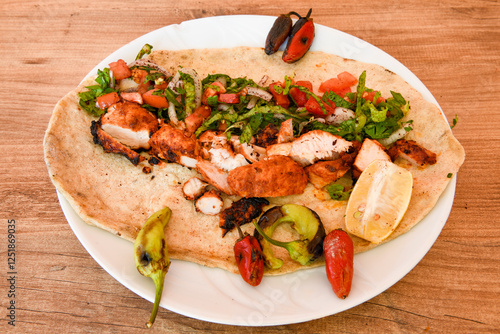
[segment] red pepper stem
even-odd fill
[[[310,8],[305,18],[308,19],[310,16],[312,12],[312,8]]]
[[[233,223],[236,225],[240,238],[241,239],[245,238],[244,237],[243,233],[240,227],[238,222]]]

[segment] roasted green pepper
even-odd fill
[[[258,223],[254,222],[256,228],[255,235],[261,243],[264,257],[267,266],[272,269],[277,269],[282,266],[283,261],[275,257],[269,244],[285,248],[289,253],[291,258],[303,265],[307,265],[315,261],[323,253],[323,241],[326,235],[323,225],[319,217],[315,212],[304,206],[293,204],[285,204],[287,205],[273,207],[264,213],[259,220]],[[283,242],[272,239],[271,237],[275,229],[282,223],[289,223],[300,235],[301,239],[287,242]]]
[[[167,246],[164,233],[164,229],[169,221],[171,215],[171,211],[167,206],[165,208],[156,212],[150,216],[139,232],[134,243],[135,263],[138,271],[144,276],[152,278],[155,284],[156,290],[155,300],[153,310],[149,322],[145,325],[149,328],[153,325],[158,311],[160,301],[162,294],[165,276],[169,268],[170,263]]]

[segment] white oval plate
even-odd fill
[[[456,180],[455,175],[432,211],[412,230],[394,240],[369,251],[355,256],[354,263],[355,272],[351,293],[347,299],[341,300],[334,295],[325,274],[324,267],[300,271],[296,273],[273,277],[266,277],[258,287],[250,287],[239,276],[220,269],[214,269],[187,262],[174,260],[166,277],[161,306],[174,312],[198,319],[217,323],[248,326],[280,325],[308,321],[341,312],[360,304],[383,292],[401,279],[424,257],[439,235],[449,215],[454,199]],[[133,60],[144,43],[152,44],[156,50],[164,49],[211,48],[242,46],[263,47],[267,34],[276,17],[266,16],[223,16],[193,20],[165,27],[147,34],[122,47],[98,64],[88,75],[94,75],[98,68],[104,68],[111,62],[121,58],[128,62]],[[154,284],[151,280],[140,275],[135,268],[132,243],[83,222],[62,195],[58,193],[62,209],[74,233],[92,257],[112,276],[122,284],[145,299],[153,302],[155,294]],[[311,50],[319,50],[357,60],[379,64],[401,76],[422,94],[426,100],[438,104],[432,95],[417,77],[391,56],[370,44],[348,34],[316,24],[316,36]]]

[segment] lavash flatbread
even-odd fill
[[[89,128],[93,118],[78,106],[78,93],[93,83],[90,77],[59,101],[55,108],[44,139],[45,160],[53,183],[85,222],[107,230],[123,238],[133,241],[141,226],[152,213],[166,206],[172,208],[172,217],[165,231],[171,258],[189,261],[234,272],[238,271],[234,258],[233,247],[238,236],[236,231],[232,231],[222,239],[218,216],[209,216],[196,212],[192,201],[185,200],[182,193],[182,185],[192,176],[201,176],[195,171],[171,162],[163,167],[153,166],[150,174],[143,173],[141,168],[134,166],[123,156],[104,152],[101,146],[94,144]],[[156,51],[148,57],[174,74],[180,66],[195,69],[202,79],[208,74],[223,73],[233,77],[247,77],[257,82],[266,74],[271,80],[282,81],[285,75],[294,76],[299,80],[310,80],[315,89],[324,81],[346,70],[357,77],[365,70],[367,71],[366,87],[381,91],[383,97],[389,97],[391,90],[399,92],[410,102],[411,109],[406,119],[412,119],[414,129],[406,136],[437,154],[437,163],[424,169],[414,167],[403,161],[396,162],[413,172],[414,188],[409,208],[397,229],[386,241],[392,240],[415,226],[434,206],[450,180],[448,173],[455,174],[463,162],[465,155],[463,148],[453,135],[449,126],[436,106],[424,100],[422,96],[399,76],[377,65],[359,62],[320,52],[310,52],[300,61],[294,64],[286,64],[281,59],[281,52],[268,57],[261,48],[238,47],[229,49],[199,49],[175,51]],[[303,194],[278,198],[270,198],[270,206],[292,203],[304,205],[317,212],[321,218],[327,233],[333,229],[343,227],[346,202],[329,200],[329,195],[309,184]],[[285,260],[282,268],[266,274],[278,274],[291,272],[305,267],[291,260],[284,249],[277,249],[275,254]],[[368,250],[376,246],[362,239],[352,236],[356,253]],[[273,235],[278,239],[290,232],[284,227]],[[225,207],[229,206],[236,197],[224,197]],[[242,229],[252,234],[254,228],[251,224],[246,224]],[[323,260],[319,259],[313,266],[323,265]]]

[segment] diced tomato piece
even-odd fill
[[[351,92],[351,87],[357,83],[357,79],[354,76],[347,72],[342,72],[336,78],[332,78],[322,83],[319,88],[319,92],[325,92],[332,91],[339,95],[343,97],[346,93]]]
[[[213,88],[215,90],[219,93],[221,94],[226,93],[226,89],[222,83],[218,81],[216,81],[212,83],[209,85],[217,87]]]
[[[113,92],[97,97],[96,102],[100,109],[104,110],[114,104],[120,101],[120,98],[118,94],[119,93]]]
[[[121,98],[126,101],[133,102],[137,103],[141,105],[143,104],[143,99],[141,94],[137,92],[123,92],[121,93],[120,94]]]
[[[156,95],[152,94],[158,89],[152,89],[145,92],[147,93],[142,94],[143,99],[144,103],[156,108],[168,108],[169,104],[168,100],[164,96]]]
[[[373,100],[374,98],[376,93],[378,92],[374,91],[371,91],[373,92],[364,92],[363,94],[363,98],[366,100],[368,100],[377,104],[381,102],[384,102],[385,100],[384,98],[380,96],[375,103],[374,101]]]
[[[289,94],[297,105],[299,107],[304,107],[308,99],[307,94],[304,92],[299,90],[298,88],[292,87],[289,92]],[[312,83],[309,81],[297,81],[295,84],[299,86],[307,88],[310,91],[312,91]]]
[[[223,94],[219,94],[218,99],[218,101],[219,103],[236,104],[240,102],[240,95],[236,93],[225,93]]]
[[[206,119],[211,115],[211,108],[208,106],[203,105],[199,107],[194,111],[194,112],[185,119],[186,128],[190,133],[194,133],[196,130],[204,121]]]
[[[136,68],[135,68],[131,71],[132,73],[132,78],[137,84],[141,84],[145,83],[145,79],[148,74],[148,72],[147,71]]]
[[[168,87],[168,83],[166,82],[161,83],[163,84],[155,84],[154,87],[156,89],[161,89],[163,90],[167,88]]]
[[[124,60],[120,59],[118,61],[110,63],[109,66],[113,74],[113,77],[117,80],[118,80],[124,79],[129,77],[133,74],[132,73],[127,64]]]
[[[322,109],[317,100],[312,97],[310,97],[306,103],[305,106],[306,110],[311,114],[318,117],[326,117],[326,116],[334,113],[335,109],[335,106],[332,102],[330,106],[327,102],[323,102],[327,113],[325,114],[324,114]]]
[[[287,96],[283,94],[280,94],[276,92],[275,86],[278,86],[283,87],[283,83],[277,82],[269,85],[270,92],[271,92],[274,98],[276,105],[280,106],[284,108],[288,108],[290,103],[290,102]]]
[[[352,86],[357,84],[358,83],[358,79],[354,76],[348,72],[343,72],[339,74],[338,73],[337,77],[341,83],[344,87],[352,87]]]
[[[210,87],[207,87],[204,91],[202,95],[202,104],[207,105],[208,105],[208,98],[212,97],[217,95],[217,91],[214,89]]]

